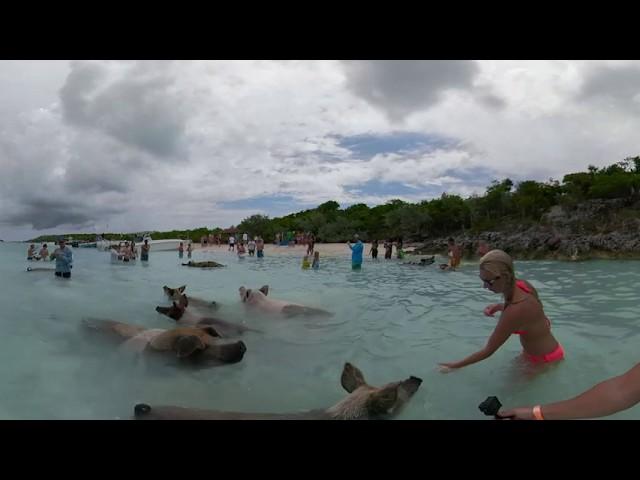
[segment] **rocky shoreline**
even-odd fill
[[[570,208],[556,206],[546,213],[537,225],[525,227],[515,224],[500,231],[483,232],[478,234],[462,233],[451,235],[462,248],[464,258],[478,258],[477,250],[483,241],[490,249],[497,248],[505,251],[517,258],[524,259],[584,260],[593,259],[640,259],[640,205],[618,200],[599,200],[586,203]],[[414,254],[441,254],[447,251],[447,236],[424,240],[415,244]]]

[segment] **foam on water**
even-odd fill
[[[565,348],[567,359],[532,378],[516,358],[522,349],[514,336],[498,352],[483,362],[446,375],[437,372],[437,362],[458,360],[483,347],[497,320],[482,315],[484,306],[501,300],[482,288],[476,265],[466,264],[457,272],[441,272],[436,265],[428,267],[400,266],[396,260],[366,261],[361,272],[351,272],[346,246],[344,258],[322,258],[320,271],[300,270],[302,248],[297,256],[238,259],[224,248],[210,252],[195,252],[192,260],[216,260],[228,266],[222,269],[205,270],[183,267],[175,252],[152,252],[149,265],[111,265],[108,254],[91,249],[74,249],[74,267],[71,281],[54,278],[52,272],[26,272],[26,244],[0,244],[0,270],[3,280],[0,290],[0,337],[5,342],[0,352],[0,419],[110,419],[131,417],[133,405],[140,402],[255,412],[291,412],[331,406],[345,396],[339,383],[342,366],[347,360],[362,369],[368,382],[378,385],[416,375],[425,381],[399,419],[483,419],[476,406],[489,395],[497,395],[506,406],[527,405],[572,397],[597,382],[623,372],[640,360],[636,347],[640,330],[637,312],[639,275],[635,261],[597,261],[581,263],[516,262],[518,275],[529,280],[538,289],[557,338]],[[79,326],[83,317],[111,318],[152,328],[170,328],[171,320],[155,312],[155,305],[168,305],[161,288],[164,284],[174,287],[187,284],[187,294],[221,303],[220,317],[262,330],[244,335],[247,350],[244,360],[236,365],[194,370],[179,369],[169,361],[152,363],[131,358],[112,346],[88,341]],[[248,312],[239,300],[238,287],[256,288],[270,284],[270,296],[331,310],[336,316],[326,319],[267,319]],[[640,418],[640,409],[635,408],[611,418]]]

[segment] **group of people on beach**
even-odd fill
[[[241,241],[240,239],[236,248],[236,240],[234,236],[230,234],[228,241],[229,246],[228,251],[236,251],[238,258],[243,258],[247,252],[250,257],[256,256],[259,258],[264,258],[264,241],[261,236],[256,236],[251,239],[247,233],[243,233]]]

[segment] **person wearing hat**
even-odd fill
[[[64,238],[59,238],[59,247],[52,253],[51,258],[56,260],[55,272],[55,276],[66,278],[71,278],[71,271],[73,260],[72,250],[66,246],[66,242]]]
[[[346,242],[352,252],[352,270],[360,270],[363,260],[363,255],[364,245],[360,240],[358,234],[354,234],[353,238],[354,238],[355,242],[352,246],[350,242]]]

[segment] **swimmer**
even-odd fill
[[[304,270],[309,269],[311,265],[310,264],[308,255],[305,255],[303,258],[302,265],[302,269]]]
[[[503,312],[493,332],[484,348],[460,361],[440,364],[443,373],[482,361],[490,356],[509,339],[511,335],[519,335],[524,357],[533,364],[556,362],[564,358],[564,349],[551,333],[551,324],[544,312],[542,304],[534,287],[526,281],[516,279],[512,259],[508,254],[500,250],[492,250],[480,259],[480,278],[489,291],[504,295],[504,304],[491,304],[484,309],[485,316],[492,316],[497,312]]]

